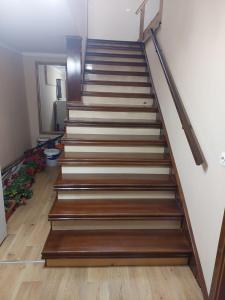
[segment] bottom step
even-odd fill
[[[177,257],[175,258],[127,258],[129,259],[124,258],[120,259],[116,258],[102,259],[61,259],[46,259],[45,267],[95,267],[130,266],[184,266],[188,265],[188,261],[189,261],[188,257]]]
[[[64,231],[58,230],[50,232],[42,253],[42,258],[46,260],[46,266],[62,266],[66,267],[71,266],[99,266],[122,265],[182,265],[187,264],[191,251],[191,247],[182,230],[109,230],[83,231],[78,230]]]

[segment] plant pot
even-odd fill
[[[6,221],[8,221],[12,214],[13,214],[17,207],[17,203],[13,200],[10,200],[9,202],[9,206],[6,212],[5,213],[6,217]]]

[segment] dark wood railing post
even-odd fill
[[[78,36],[71,36],[66,38],[67,44],[67,100],[70,101],[81,101],[81,92],[82,70],[82,38]]]
[[[161,65],[167,81],[172,97],[178,113],[181,123],[187,139],[193,155],[196,165],[201,165],[205,163],[205,159],[198,141],[193,129],[189,118],[182,101],[181,97],[179,93],[173,77],[166,60],[160,47],[156,37],[154,29],[150,29],[150,34],[160,61]]]

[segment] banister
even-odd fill
[[[175,105],[184,131],[187,139],[194,158],[196,165],[201,165],[205,163],[205,159],[198,141],[194,131],[187,113],[184,106],[180,95],[177,88],[171,72],[157,40],[155,32],[153,29],[150,29],[150,34],[156,50],[158,56],[164,73]]]
[[[67,46],[67,100],[70,101],[81,101],[81,90],[82,84],[81,86],[82,78],[82,38],[78,36],[70,36],[66,38]]]
[[[137,15],[142,11],[146,4],[149,0],[144,0],[138,8],[136,12]]]
[[[146,4],[150,1],[148,0],[144,0],[139,7],[136,12],[137,16],[140,12],[140,22],[139,37],[138,41],[142,41],[141,42],[145,41],[149,38],[149,34],[148,33],[150,28],[156,29],[160,26],[162,18],[163,4],[163,0],[159,0],[159,9],[157,13],[154,17],[150,22],[148,26],[145,29],[145,20]]]
[[[145,13],[145,9],[146,3],[150,0],[144,0],[137,10],[136,12],[137,16],[140,12],[140,22],[139,37],[139,41],[142,41],[144,36],[144,25]]]

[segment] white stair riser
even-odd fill
[[[133,58],[117,57],[112,57],[96,56],[89,56],[89,55],[85,58],[88,60],[92,60],[99,61],[99,60],[103,61],[107,61],[124,62],[133,62],[137,63],[141,62],[142,63],[146,61],[142,58]]]
[[[83,96],[82,99],[84,105],[99,106],[103,105],[104,106],[115,106],[140,107],[151,107],[153,104],[153,99],[142,98],[138,99],[132,98],[121,98],[103,97]]]
[[[67,147],[66,145],[64,151],[68,153],[69,152],[95,152],[102,153],[106,152],[113,153],[164,153],[164,147],[148,146],[122,146],[84,146],[68,145]]]
[[[87,220],[69,220],[67,221],[54,221],[52,222],[53,230],[90,230],[113,229],[179,229],[181,226],[181,222],[177,220],[161,220],[155,221],[151,220],[141,221],[132,220],[128,221],[112,220],[109,221],[105,220],[100,221],[94,220],[89,221]]]
[[[156,120],[156,113],[146,112],[120,112],[100,111],[85,111],[77,110],[73,109],[75,110],[69,110],[69,118],[77,120],[75,119],[95,118],[99,118],[108,120],[109,119],[120,119],[124,120],[128,119],[137,120],[139,119],[144,120]]]
[[[160,199],[175,199],[175,193],[172,191],[110,191],[110,195],[108,191],[88,191],[82,190],[84,191],[73,191],[75,192],[67,191],[59,191],[58,194],[58,200],[60,201],[69,200],[73,201],[74,200],[84,200],[82,201],[93,199],[126,199],[132,200],[133,199],[159,199],[159,201],[164,201]]]
[[[116,65],[112,65],[94,64],[86,64],[85,67],[86,70],[97,70],[114,71],[119,71],[136,72],[144,72],[146,71],[146,67],[140,66],[128,66]]]
[[[62,174],[164,174],[168,175],[170,172],[170,168],[168,167],[135,167],[131,166],[125,167],[117,167],[107,166],[101,167],[97,166],[91,167],[90,166],[86,167],[80,166],[81,167],[69,166],[62,166],[61,171],[62,169]]]
[[[118,50],[112,49],[114,50],[108,49],[103,49],[100,47],[98,48],[88,47],[88,52],[102,53],[123,54],[132,54],[143,55],[143,51],[141,49],[139,50],[134,50],[130,51],[126,50]]]
[[[85,79],[88,80],[95,80],[112,81],[131,82],[129,81],[138,82],[148,82],[148,77],[146,76],[125,76],[113,75],[95,74],[85,74]]]
[[[124,86],[116,86],[106,85],[108,86],[102,85],[84,85],[84,91],[103,92],[107,92],[126,93],[137,93],[150,94],[150,87],[142,87]]]
[[[92,134],[111,135],[160,135],[160,129],[150,128],[119,128],[117,127],[113,128],[101,127],[94,127],[84,126],[86,127],[71,126],[70,128],[69,124],[66,128],[66,132],[69,134]]]

